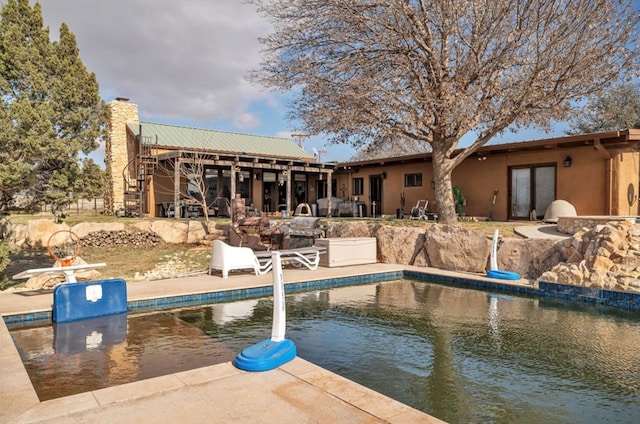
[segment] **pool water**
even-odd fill
[[[287,336],[297,344],[298,356],[450,423],[566,423],[636,422],[640,421],[640,321],[637,314],[570,302],[499,295],[469,289],[406,280],[326,290],[287,296]],[[127,324],[111,326],[122,333],[110,339],[99,332],[54,331],[52,326],[13,330],[12,335],[38,394],[42,400],[232,360],[240,350],[269,336],[271,328],[272,304],[270,297],[128,317]],[[82,348],[70,348],[64,341],[64,333],[81,334]]]

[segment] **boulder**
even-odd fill
[[[561,247],[562,241],[547,239],[530,239],[502,238],[498,246],[497,255],[498,269],[516,272],[525,278],[534,279],[538,278],[546,271],[565,259]]]
[[[591,229],[584,228],[576,233],[568,243],[563,245],[566,260],[556,265],[549,271],[541,274],[540,281],[557,282],[563,284],[624,291],[639,291],[640,286],[637,282],[640,275],[640,227],[628,221],[616,221],[603,225],[598,225]]]
[[[56,286],[65,282],[66,278],[63,272],[58,273],[60,274],[37,275],[28,279],[24,286],[24,290],[47,290],[55,288]],[[78,282],[87,281],[93,281],[99,279],[101,275],[99,271],[95,269],[88,270],[76,271],[74,274]],[[78,257],[73,261],[72,265],[85,265],[88,263],[80,257]],[[59,262],[56,262],[53,266],[54,268],[58,267],[62,268]]]
[[[332,221],[326,223],[326,238],[345,237],[373,237],[372,231],[376,225],[373,226],[365,222],[354,222]]]
[[[152,222],[151,231],[159,235],[164,242],[174,244],[183,244],[187,242],[187,236],[189,228],[188,224],[183,222],[175,222],[172,220],[160,220]]]
[[[84,223],[80,223],[75,225],[70,229],[81,239],[90,233],[94,232],[103,231],[109,232],[114,231],[124,231],[125,227],[124,223],[115,222],[109,223],[91,223],[88,222]]]
[[[194,244],[198,243],[205,238],[207,233],[205,224],[203,222],[192,220],[188,222],[187,244]]]
[[[40,219],[38,220],[31,220],[26,225],[26,229],[24,234],[25,238],[21,242],[16,241],[15,245],[24,248],[33,248],[37,249],[41,248],[46,249],[47,243],[52,234],[60,230],[68,230],[69,226],[66,224],[56,224],[53,220],[47,219]]]
[[[424,248],[425,246],[425,238],[424,229],[411,227],[397,227],[380,225],[375,227],[372,236],[376,238],[377,242],[377,258],[379,262],[385,263],[408,264],[413,265],[417,260],[420,265],[427,266],[428,262]]]
[[[490,253],[491,244],[483,232],[477,231],[472,231],[465,228],[451,225],[430,225],[426,231],[426,249],[428,260],[432,267],[446,270],[475,272],[482,273],[486,271],[487,260]]]
[[[10,247],[11,251],[18,251],[22,249],[27,249],[29,246],[26,245],[26,241],[28,237],[27,226],[23,224],[12,224],[10,223],[8,228],[11,235],[11,245]]]
[[[151,231],[151,227],[153,223],[153,221],[137,221],[139,222],[134,222],[130,224],[128,224],[132,227],[141,231]]]

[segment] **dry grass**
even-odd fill
[[[127,281],[133,281],[137,274],[142,275],[160,267],[166,277],[190,271],[201,271],[207,269],[210,256],[210,248],[201,246],[167,245],[166,246],[147,249],[120,247],[115,248],[83,248],[80,256],[88,263],[107,263],[105,267],[98,269],[102,278],[121,278]],[[27,269],[51,267],[55,261],[43,250],[35,251],[21,251],[10,255],[11,261],[5,273],[10,277]],[[4,287],[19,286],[24,284],[26,280],[10,280]]]
[[[159,267],[166,267],[168,277],[173,274],[179,274],[186,271],[195,271],[208,269],[210,254],[210,248],[201,246],[168,245],[151,249],[103,248],[88,248],[83,250],[82,257],[88,263],[106,262],[107,266],[99,270],[103,278],[122,278],[129,281],[137,274],[142,275]],[[172,273],[172,265],[179,261],[180,265],[175,265]],[[135,260],[132,260],[132,252],[135,256]]]

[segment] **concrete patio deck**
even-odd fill
[[[287,423],[441,423],[437,419],[319,367],[299,357],[276,369],[264,372],[247,372],[237,369],[229,362],[52,400],[40,402],[34,390],[4,321],[0,320],[0,423],[131,422],[142,423],[146,422]],[[206,292],[272,285],[272,274],[257,276],[246,273],[234,273],[227,279],[206,274],[182,278],[130,283],[127,286],[129,300],[137,300]],[[285,283],[394,271],[412,267],[388,264],[376,264],[340,268],[284,269]],[[52,293],[18,292],[14,293],[0,293],[0,315],[12,315],[51,310]]]

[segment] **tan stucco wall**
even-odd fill
[[[556,199],[563,199],[573,204],[579,215],[634,215],[638,213],[637,201],[630,210],[627,199],[627,188],[630,183],[634,184],[636,196],[639,188],[639,153],[621,153],[613,152],[612,171],[609,176],[609,159],[591,145],[582,147],[542,149],[531,151],[493,153],[485,156],[473,155],[456,168],[452,175],[452,185],[460,187],[467,201],[464,211],[469,216],[487,217],[491,208],[494,190],[498,190],[493,216],[497,220],[507,220],[509,209],[509,168],[520,166],[556,165]],[[370,165],[357,169],[340,168],[337,176],[339,189],[345,183],[347,190],[346,198],[352,199],[353,178],[363,177],[364,193],[359,200],[364,201],[370,211],[370,176],[386,173],[386,177],[383,181],[383,215],[394,215],[400,206],[400,193],[405,192],[405,213],[409,213],[419,200],[435,201],[435,193],[431,186],[432,176],[432,166],[430,161],[421,160],[407,163],[387,163],[383,165]],[[404,187],[404,174],[422,173],[422,187]],[[572,158],[571,167],[564,167],[563,162],[568,155]],[[340,189],[337,197],[343,197]],[[612,190],[608,189],[610,179]],[[545,211],[537,211],[541,216]]]
[[[105,149],[105,160],[107,171],[110,176],[110,180],[106,183],[111,186],[107,188],[106,192],[112,196],[111,203],[114,212],[124,206],[124,188],[123,172],[129,160],[128,156],[127,133],[127,124],[130,123],[138,122],[138,108],[136,104],[121,100],[115,100],[108,104],[110,109],[111,117]]]

